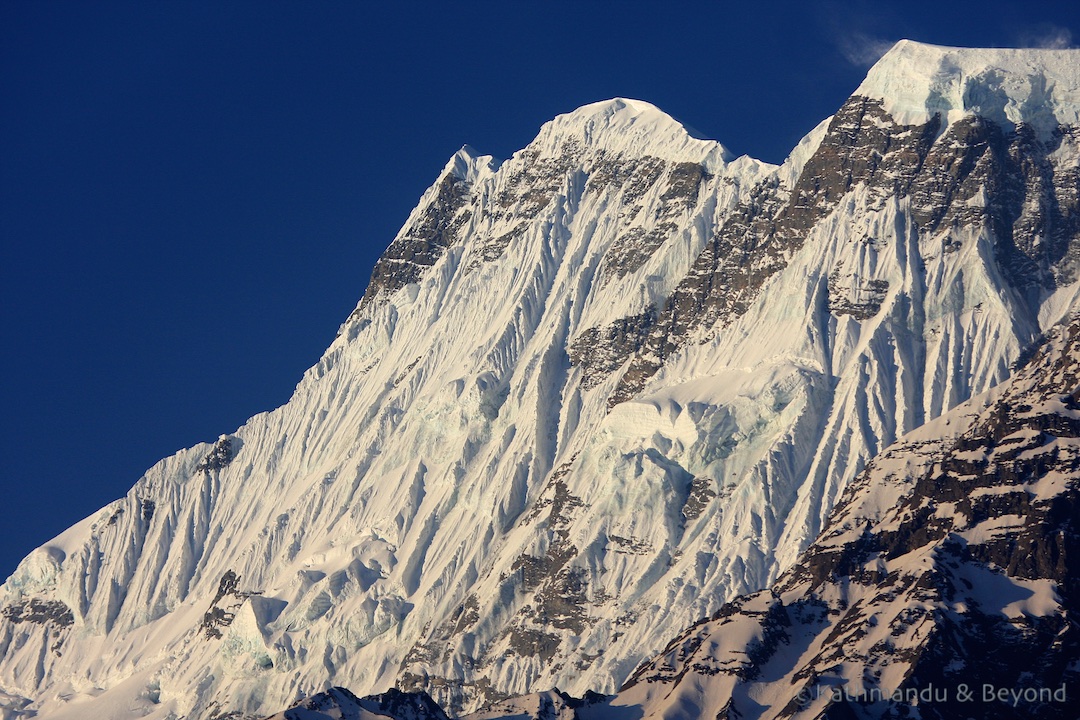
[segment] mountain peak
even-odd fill
[[[1022,122],[1035,125],[1039,130],[1051,130],[1059,124],[1075,124],[1080,121],[1080,49],[977,49],[940,46],[901,39],[873,66],[855,94],[882,100],[886,111],[899,122],[910,124],[921,123],[939,112],[949,124],[967,115],[980,115],[1008,127]]]
[[[586,149],[602,149],[609,153],[635,155],[655,155],[669,160],[712,163],[722,165],[730,159],[728,151],[718,142],[702,137],[651,103],[633,99],[617,97],[612,99],[586,104],[571,112],[559,115],[545,125],[529,148],[540,151],[542,155],[557,154],[563,143],[572,138]]]
[[[620,115],[627,117],[643,117],[648,116],[673,122],[677,122],[656,106],[646,101],[620,97],[608,99],[586,104],[565,115],[580,117],[590,117]]]
[[[444,177],[450,175],[458,180],[470,183],[474,182],[481,173],[486,170],[493,170],[498,165],[498,161],[490,155],[484,155],[480,153],[470,145],[465,144],[449,159],[440,176]]]

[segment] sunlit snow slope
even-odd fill
[[[612,691],[680,631],[738,593],[760,589],[779,575],[815,537],[837,496],[875,453],[899,436],[1004,379],[1023,350],[1073,305],[1080,233],[1077,51],[966,51],[901,42],[878,63],[858,92],[807,137],[781,167],[731,155],[645,102],[618,99],[589,105],[545,124],[534,142],[501,164],[466,147],[452,158],[377,264],[367,291],[320,362],[305,374],[289,402],[216,441],[179,452],[151,468],[126,496],[34,551],[0,590],[0,706],[45,717],[211,717],[227,711],[269,714],[331,684],[359,692],[422,688],[455,713],[536,689]]]

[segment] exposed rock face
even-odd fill
[[[1059,126],[1045,142],[1023,123],[1008,131],[984,117],[971,117],[944,128],[937,114],[922,125],[901,125],[885,112],[881,100],[853,95],[830,121],[827,132],[790,191],[773,181],[762,183],[724,222],[660,312],[623,319],[609,327],[630,326],[644,341],[609,401],[613,405],[636,396],[676,350],[708,332],[719,332],[747,310],[768,279],[787,266],[790,255],[799,250],[811,230],[858,184],[868,189],[867,210],[881,209],[886,202],[907,202],[916,236],[939,239],[945,252],[955,252],[961,241],[955,237],[961,228],[987,228],[994,233],[996,262],[1016,290],[1037,293],[1076,281],[1076,258],[1080,248],[1080,197],[1077,192],[1080,169],[1075,164],[1076,127]],[[888,279],[838,275],[830,280],[830,312],[864,321],[876,315],[888,290]],[[606,331],[607,341],[599,343],[604,367],[619,367],[633,352],[622,334]],[[842,292],[841,281],[854,277],[853,297]],[[1052,158],[1064,142],[1073,148],[1055,163]],[[876,239],[867,235],[861,241],[872,246]],[[649,334],[645,336],[642,320],[649,322]],[[577,361],[591,370],[598,364]]]
[[[643,206],[637,201],[660,180],[663,173],[667,172],[666,184],[651,218],[651,228],[641,225],[633,225],[610,246],[600,266],[600,282],[604,282],[613,276],[620,279],[639,270],[657,250],[683,227],[686,217],[698,203],[701,187],[711,177],[701,164],[692,162],[666,163],[659,158],[646,156],[639,161],[627,161],[623,158],[615,158],[593,168],[589,182],[592,187],[597,188],[619,182],[625,188],[621,202],[630,208],[625,217],[631,222],[638,218]]]
[[[675,634],[735,597],[769,586],[816,539],[835,501],[868,461],[897,438],[1003,380],[1030,344],[1070,311],[1073,295],[1078,139],[1072,99],[1080,90],[1075,53],[984,54],[901,45],[874,69],[864,86],[778,167],[731,155],[716,142],[697,139],[653,105],[623,98],[589,105],[548,122],[530,145],[501,164],[465,148],[451,159],[380,261],[370,287],[319,363],[305,374],[289,402],[218,440],[182,451],[152,467],[127,495],[35,551],[0,590],[0,706],[58,716],[108,701],[154,717],[262,716],[337,683],[366,694],[390,687],[423,691],[457,715],[543,688],[611,693]],[[35,602],[70,608],[72,624],[21,622]],[[534,704],[562,714],[567,705],[547,696]],[[65,637],[62,655],[50,653],[59,633]]]
[[[460,239],[460,231],[471,215],[464,208],[469,196],[469,183],[448,170],[436,184],[433,195],[377,261],[358,309],[363,309],[380,297],[385,297],[418,280],[423,272],[437,261],[449,247]]]
[[[1080,637],[1070,619],[1080,594],[1080,321],[1065,326],[1008,384],[944,416],[882,453],[844,495],[822,537],[769,590],[735,599],[708,620],[684,633],[658,658],[639,669],[609,706],[612,718],[617,708],[639,707],[637,717],[733,717],[780,718],[903,717],[1068,718],[1075,714],[1073,694],[1080,685]]]
[[[446,714],[424,693],[405,693],[395,690],[377,695],[360,698],[345,688],[334,687],[324,692],[318,693],[298,703],[289,709],[268,717],[264,720],[447,720]]]
[[[829,278],[829,312],[835,316],[849,315],[858,320],[868,320],[877,315],[887,295],[890,283],[886,280],[872,279],[863,284],[845,288],[845,281],[856,280],[857,276],[851,275],[843,276],[839,267]]]
[[[4,617],[14,624],[25,622],[35,623],[40,625],[53,624],[60,628],[71,626],[74,622],[74,617],[69,607],[60,601],[45,601],[32,598],[19,603],[5,607],[2,612]]]
[[[228,627],[235,618],[235,610],[241,606],[250,596],[257,593],[241,591],[238,586],[240,578],[230,569],[221,578],[217,592],[203,618],[201,625],[207,639],[222,639],[222,629]]]
[[[590,328],[574,339],[568,349],[568,358],[572,364],[582,369],[582,388],[591,389],[601,384],[613,372],[620,369],[626,361],[641,349],[656,323],[658,315],[655,307],[651,306],[645,313],[620,319],[603,328]]]
[[[239,441],[235,438],[223,435],[218,441],[207,455],[196,467],[196,471],[201,471],[209,473],[213,471],[219,471],[225,467],[234,457],[239,448]]]

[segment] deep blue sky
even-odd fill
[[[282,404],[363,293],[372,265],[449,156],[464,143],[503,158],[528,143],[545,120],[586,103],[615,96],[646,99],[735,151],[775,162],[851,93],[880,49],[902,36],[939,44],[1007,46],[1080,42],[1080,16],[1071,2],[782,3],[537,1],[393,3],[209,2],[0,2],[0,325],[2,340],[0,448],[0,579],[33,548],[122,494],[158,458],[233,430],[253,414]]]

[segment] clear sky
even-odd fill
[[[497,2],[18,2],[0,0],[0,322],[2,337],[0,448],[0,579],[30,550],[127,491],[149,465],[182,448],[232,431],[252,415],[284,403],[306,368],[315,363],[363,292],[373,264],[451,154],[465,143],[502,158],[528,143],[544,121],[588,102],[619,96],[648,100],[733,151],[779,163],[802,136],[839,107],[883,50],[903,36],[940,45],[1073,47],[1080,39],[1080,14],[1074,2],[679,2],[504,0]]]

